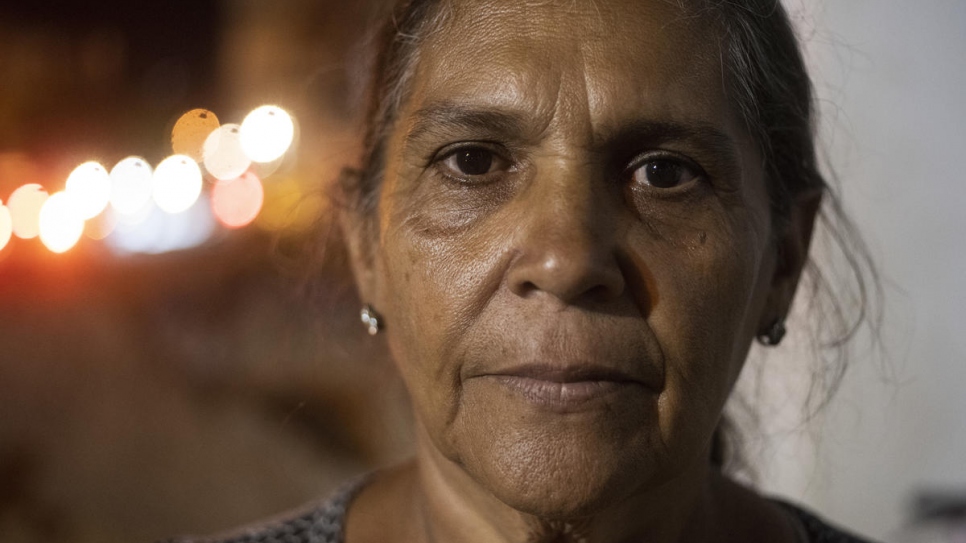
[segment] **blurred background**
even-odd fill
[[[342,251],[331,228],[332,205],[325,194],[341,168],[356,161],[360,137],[360,101],[367,73],[366,36],[383,3],[321,0],[173,0],[148,6],[119,0],[92,3],[34,0],[0,6],[0,541],[126,542],[221,530],[322,497],[348,476],[406,458],[412,449],[406,399],[382,345],[366,337]],[[794,346],[771,353],[752,353],[762,385],[749,401],[759,415],[758,430],[745,438],[756,481],[765,491],[805,503],[835,521],[886,541],[959,541],[966,479],[966,337],[959,317],[966,302],[966,219],[961,211],[966,195],[956,160],[966,149],[966,3],[952,0],[912,3],[899,0],[789,0],[821,98],[823,147],[840,182],[845,204],[865,234],[883,275],[886,296],[881,355],[860,336],[838,397],[815,417],[804,417],[800,401],[813,375]],[[70,197],[104,194],[84,204],[89,212],[56,213]],[[174,180],[152,196],[144,181],[167,175]],[[273,134],[275,140],[257,141],[250,134]]]

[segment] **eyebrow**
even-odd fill
[[[687,142],[693,145],[702,153],[716,157],[729,163],[733,166],[740,164],[738,144],[733,138],[713,124],[701,121],[634,120],[623,124],[615,129],[604,131],[594,137],[595,145],[600,146],[614,145],[623,146],[636,146],[642,143],[651,144],[674,142]]]
[[[592,138],[594,148],[623,147],[633,148],[645,144],[654,145],[671,142],[687,142],[695,146],[702,153],[713,156],[730,166],[736,167],[740,164],[738,144],[732,137],[712,123],[696,120],[684,120],[637,119],[624,122],[615,127],[596,131]],[[407,145],[430,133],[453,130],[465,130],[495,138],[520,138],[528,131],[524,113],[498,107],[480,106],[465,106],[447,100],[427,105],[416,112],[410,129],[405,138]]]
[[[407,143],[417,140],[429,133],[449,129],[466,129],[486,134],[505,136],[517,136],[524,132],[525,123],[523,115],[503,109],[490,107],[465,107],[449,101],[431,104],[418,110],[414,115],[414,120],[406,137]]]

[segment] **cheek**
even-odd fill
[[[686,428],[713,427],[741,369],[757,325],[758,315],[767,295],[767,272],[762,266],[766,238],[759,223],[746,213],[730,215],[718,214],[664,234],[656,244],[649,234],[650,258],[639,256],[649,268],[654,277],[656,296],[648,322],[662,348],[666,363],[666,383],[659,404],[662,431],[671,440],[670,433]],[[696,417],[707,419],[695,425]]]
[[[464,226],[473,219],[457,212],[435,213],[442,206],[414,198],[412,205],[386,210],[386,217],[392,226],[384,231],[381,253],[384,264],[382,275],[383,311],[386,317],[388,337],[392,354],[406,382],[418,416],[434,437],[451,424],[458,410],[462,392],[460,338],[465,337],[485,305],[500,286],[501,232],[486,224],[477,224],[473,229]]]
[[[425,172],[419,179],[402,183],[410,188],[400,189],[382,211],[383,223],[388,226],[382,233],[381,253],[387,265],[383,275],[388,297],[392,300],[392,312],[406,325],[407,341],[421,338],[420,349],[433,349],[436,355],[448,354],[449,338],[457,338],[469,327],[500,286],[502,265],[512,228],[491,218],[513,193],[498,187],[481,190],[440,182]],[[414,176],[413,172],[404,171],[403,176]]]

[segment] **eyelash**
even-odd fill
[[[493,177],[501,173],[513,170],[512,160],[505,157],[505,153],[494,150],[492,144],[484,142],[459,143],[443,149],[432,159],[431,164],[440,174],[449,179],[462,184],[484,184],[493,180]],[[666,151],[653,151],[642,154],[631,161],[629,166],[623,170],[621,176],[628,184],[641,185],[659,190],[666,191],[688,186],[697,181],[708,178],[705,171],[691,160],[680,155]],[[639,183],[636,177],[638,172],[655,163],[664,163],[676,169],[676,173],[689,176],[683,182],[664,187],[658,186],[648,180]],[[457,164],[448,164],[448,162],[459,160],[460,153],[469,153],[481,150],[489,161],[502,162],[507,166],[493,170],[493,164],[487,164],[488,172],[477,174],[462,173],[462,168]],[[661,172],[644,172],[645,178],[651,173]]]
[[[484,184],[492,180],[492,178],[500,173],[514,170],[513,161],[506,157],[506,153],[493,149],[494,145],[484,142],[472,142],[459,144],[445,148],[438,152],[430,163],[440,174],[449,179],[464,184]],[[505,163],[504,167],[481,174],[470,174],[462,173],[457,165],[446,164],[452,160],[458,160],[459,153],[469,153],[474,151],[482,151],[488,155],[489,160],[499,163]],[[491,164],[488,169],[493,169]]]
[[[635,158],[624,172],[623,177],[631,183],[666,191],[688,186],[697,181],[708,178],[706,172],[699,166],[691,160],[675,153],[664,151],[655,151],[646,153]],[[665,163],[685,172],[689,177],[681,183],[668,187],[657,186],[649,181],[637,183],[636,174],[648,166],[658,163]]]

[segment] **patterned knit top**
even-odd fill
[[[355,495],[365,484],[369,477],[360,477],[344,485],[326,500],[256,525],[211,538],[182,538],[171,540],[168,543],[344,543],[344,525],[349,504]],[[775,503],[787,511],[801,522],[801,543],[872,543],[832,527],[816,516],[794,505],[776,499]]]

